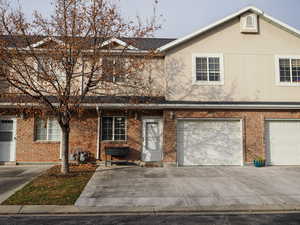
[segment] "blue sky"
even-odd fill
[[[161,20],[162,24],[162,29],[156,33],[156,36],[161,37],[170,37],[174,38],[181,37],[218,20],[246,6],[252,5],[261,9],[270,15],[300,30],[300,16],[299,12],[300,6],[300,0],[159,0],[158,7],[158,14],[162,14],[163,16]],[[150,16],[152,13],[152,8],[154,0],[119,0],[122,13],[129,18],[135,17],[137,14],[141,16]],[[51,10],[51,0],[19,0],[27,15],[30,15],[33,9],[40,11],[48,15]],[[9,0],[14,5],[17,0]]]

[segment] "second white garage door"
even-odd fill
[[[179,120],[177,124],[177,158],[179,165],[185,166],[200,165],[242,165],[243,159],[242,131],[241,120]]]
[[[300,121],[286,120],[271,120],[266,122],[266,149],[267,163],[270,165],[300,165]]]

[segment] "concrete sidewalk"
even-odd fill
[[[157,214],[188,213],[203,213],[207,214],[230,213],[269,213],[300,212],[300,205],[286,205],[244,205],[218,206],[196,207],[129,207],[81,207],[69,205],[65,206],[51,205],[32,205],[18,206],[0,205],[0,215],[39,215],[50,214],[54,215],[61,214],[59,215],[66,214]]]

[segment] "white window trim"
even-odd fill
[[[300,82],[296,83],[297,82],[293,83],[292,81],[290,82],[280,82],[280,74],[279,59],[300,59],[300,55],[275,55],[275,77],[276,85],[279,86],[284,86],[289,87],[289,86],[293,87],[297,87],[300,86]],[[292,73],[292,71],[289,72]]]
[[[59,71],[54,68],[50,68],[50,72],[49,73],[55,72],[54,73],[56,76],[56,78],[60,85],[64,85],[62,84],[65,83],[67,78],[65,74],[61,71]],[[43,64],[45,62],[43,61],[47,61],[47,60],[46,56],[38,56],[38,61],[34,59],[35,63],[34,69],[35,69],[37,73],[41,73],[40,68],[40,67],[39,63]],[[43,65],[42,66],[45,68],[45,66]]]
[[[192,84],[195,85],[201,85],[205,86],[216,85],[224,85],[224,59],[223,54],[219,53],[217,54],[205,53],[201,54],[192,54]],[[198,58],[199,57],[218,57],[220,60],[220,81],[197,81],[196,78],[196,58]]]
[[[35,124],[34,128],[35,130],[34,132],[35,136],[34,138],[35,142],[61,142],[62,136],[61,129],[59,125],[58,125],[60,129],[59,128],[60,136],[57,140],[50,140],[49,137],[49,130],[48,132],[49,126],[49,122],[50,120],[54,120],[56,119],[51,119],[47,118],[47,128],[46,126],[47,131],[46,136],[46,140],[37,139],[37,135],[36,124]],[[36,123],[36,121],[34,122]],[[60,150],[61,152],[61,149]]]
[[[125,116],[103,116],[101,119],[101,141],[106,142],[126,142],[128,138],[127,133],[127,117]],[[114,135],[115,136],[114,132],[115,126],[115,118],[124,118],[125,120],[125,139],[123,140],[115,140],[115,139]],[[112,131],[113,131],[112,136],[112,140],[103,140],[103,138],[102,129],[104,128],[103,123],[103,118],[111,118],[109,117],[113,118]]]
[[[113,70],[113,74],[112,72],[113,78],[112,83],[120,83],[118,84],[125,83],[127,78],[127,77],[125,74],[124,81],[117,81],[116,76],[114,76],[116,72],[116,70],[115,66],[117,63],[117,59],[115,58],[109,58],[113,60],[113,67],[114,65]],[[103,59],[101,59],[102,61],[103,63]],[[126,64],[126,59],[125,62]]]
[[[253,13],[251,14],[247,14],[242,16],[241,19],[241,32],[244,33],[257,33],[258,31],[258,18],[257,14]],[[247,26],[247,20],[250,16],[251,17],[253,24],[253,26]]]
[[[255,24],[256,20],[255,22],[255,16],[252,14],[248,15],[245,17],[245,23],[246,21],[245,28],[250,29],[255,29],[256,28]],[[249,24],[251,26],[248,26],[248,22],[248,18],[251,18],[251,24]]]

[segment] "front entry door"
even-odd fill
[[[147,118],[149,119],[143,119],[143,145],[142,160],[148,162],[154,162],[161,161],[163,157],[162,156],[162,144],[163,136],[162,119],[157,118],[153,119]]]
[[[14,119],[9,118],[9,119],[0,118],[0,161],[4,162],[15,161],[15,136],[16,120]]]

